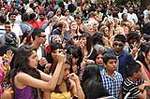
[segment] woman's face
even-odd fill
[[[30,55],[28,59],[29,61],[28,65],[32,68],[36,68],[38,64],[38,59],[36,51],[33,51],[31,55]]]
[[[77,62],[79,58],[77,58],[73,57],[72,60],[72,65],[78,64],[77,63]]]
[[[80,44],[83,46],[85,46],[87,41],[86,37],[81,37],[80,40]]]
[[[60,36],[58,35],[57,35],[54,37],[52,42],[58,43],[62,44],[62,40]]]
[[[104,35],[107,37],[109,34],[109,28],[107,26],[104,30]]]
[[[101,58],[103,58],[102,54],[98,54],[95,61],[97,63],[95,64],[102,65],[103,65],[103,59]]]
[[[150,49],[146,56],[149,63],[150,63]]]
[[[71,25],[71,30],[77,30],[77,26],[78,26],[76,22],[72,22]]]
[[[70,74],[70,65],[66,63],[65,65],[64,63],[64,79],[67,79],[69,74]]]
[[[55,50],[52,52],[51,53],[53,60],[56,61],[58,60],[58,57],[57,56],[60,50],[61,49],[56,49],[58,50]]]
[[[81,18],[76,18],[75,21],[76,21],[78,25],[82,23],[82,22]]]

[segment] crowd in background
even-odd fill
[[[141,10],[139,2],[138,4],[130,2],[130,1],[123,5],[116,5],[114,0],[102,0],[100,3],[95,0],[28,0],[0,0],[0,95],[1,99],[98,99],[106,97],[109,99],[150,99],[150,5],[143,10]]]

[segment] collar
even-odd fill
[[[106,69],[103,69],[102,72],[102,74],[109,78],[114,79],[116,77],[117,73],[115,70],[112,76],[108,75],[108,72],[107,74]]]

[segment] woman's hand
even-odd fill
[[[76,82],[80,82],[79,77],[74,73],[72,73],[68,75],[70,79]]]
[[[13,54],[12,50],[9,50],[6,52],[7,53],[3,55],[3,61],[9,63],[11,62],[14,54]]]
[[[66,54],[65,56],[64,52],[58,52],[57,54],[58,58],[58,62],[60,62],[65,63],[66,61]]]

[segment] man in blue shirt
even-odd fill
[[[106,90],[108,90],[109,95],[113,96],[114,97],[119,99],[121,91],[121,87],[123,80],[122,75],[116,71],[117,58],[114,54],[110,53],[105,53],[103,57],[104,64],[105,70],[104,68],[101,72],[100,70],[102,80],[103,86]]]
[[[124,48],[126,41],[126,37],[124,35],[120,34],[119,34],[114,37],[113,46],[112,48],[107,50],[107,52],[112,53],[116,55],[118,60],[117,65],[117,71],[122,74],[123,78],[126,78],[127,74],[126,75],[127,71],[126,71],[130,63],[132,63],[134,60],[131,54],[127,53],[124,49]]]

